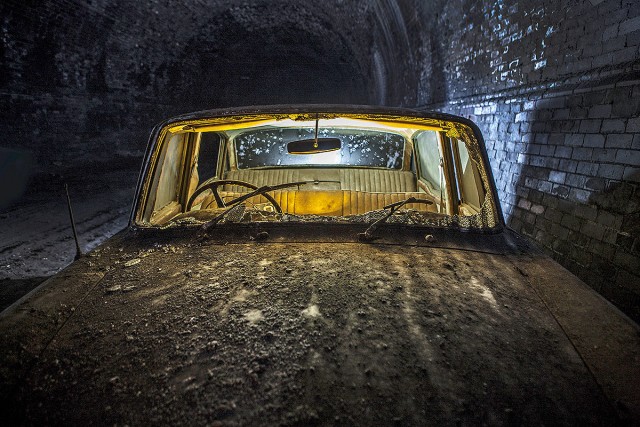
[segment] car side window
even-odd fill
[[[417,153],[418,157],[419,175],[421,181],[428,186],[434,194],[438,194],[442,191],[446,192],[446,187],[440,165],[442,155],[439,146],[437,134],[435,131],[426,131],[419,134],[416,138]]]
[[[201,135],[198,157],[197,168],[198,176],[201,183],[209,179],[218,175],[217,171],[220,146],[220,138],[218,134],[210,132]]]
[[[155,202],[154,207],[154,211],[158,211],[172,202],[176,202],[178,198],[178,194],[184,153],[184,138],[180,135],[174,135],[163,148],[163,150],[160,161],[159,175]]]
[[[456,139],[452,141],[452,146],[455,159],[454,165],[458,184],[459,200],[462,205],[462,214],[471,214],[476,213],[480,210],[485,197],[485,193],[477,167],[471,159],[465,143],[462,140]]]
[[[152,224],[159,224],[179,212],[180,208],[179,198],[182,184],[185,175],[184,160],[187,150],[184,135],[180,134],[168,135],[168,137],[161,146],[157,163],[154,173],[154,178],[153,183],[149,191],[149,199],[145,207],[145,215]]]

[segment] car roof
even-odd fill
[[[176,122],[201,119],[250,115],[266,115],[323,113],[352,114],[368,114],[422,118],[428,118],[451,121],[462,122],[474,128],[478,127],[471,121],[461,116],[416,108],[366,105],[338,104],[292,104],[290,105],[269,105],[247,106],[230,107],[204,110],[187,113],[172,117],[158,124],[157,128]]]

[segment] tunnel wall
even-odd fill
[[[420,95],[425,107],[466,116],[478,123],[484,135],[508,225],[541,244],[550,255],[636,320],[640,318],[640,9],[634,1],[606,1],[478,2],[455,0],[446,3],[433,22],[439,36],[433,47],[431,72],[444,76],[444,85],[438,92]]]
[[[117,0],[7,0],[0,3],[0,131],[4,137],[0,147],[21,150],[35,157],[38,173],[64,173],[75,167],[101,162],[103,168],[124,167],[137,169],[150,129],[159,121],[175,114],[227,106],[284,103],[312,103],[415,104],[422,50],[416,48],[409,33],[418,34],[421,20],[411,18],[415,10],[414,1],[376,0],[367,2],[335,0],[317,1],[257,0],[240,2],[187,0],[145,1]],[[47,185],[47,176],[39,183]]]
[[[71,168],[100,163],[109,168],[132,167],[131,158],[137,166],[149,131],[165,112],[175,110],[169,103],[154,96],[141,72],[144,67],[143,49],[130,29],[118,21],[117,5],[102,1],[75,2],[71,1],[7,1],[0,3],[2,39],[1,47],[2,65],[0,85],[0,130],[3,136],[0,146],[20,150],[30,154],[35,160],[34,175],[40,175],[32,185],[46,186],[53,175],[70,172]],[[101,173],[99,166],[91,173]]]

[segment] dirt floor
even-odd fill
[[[76,173],[40,175],[32,179],[26,194],[17,202],[0,212],[0,311],[28,292],[48,277],[61,270],[74,259],[75,246],[67,208],[64,183],[68,184],[81,246],[84,251],[91,250],[126,226],[134,192],[137,170],[133,169],[114,171],[103,170],[99,165],[95,165],[94,175],[90,174],[80,176]]]

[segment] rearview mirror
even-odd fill
[[[341,140],[338,138],[320,138],[316,139],[309,139],[293,141],[287,144],[287,149],[289,154],[313,154],[333,151],[340,150],[341,146]]]

